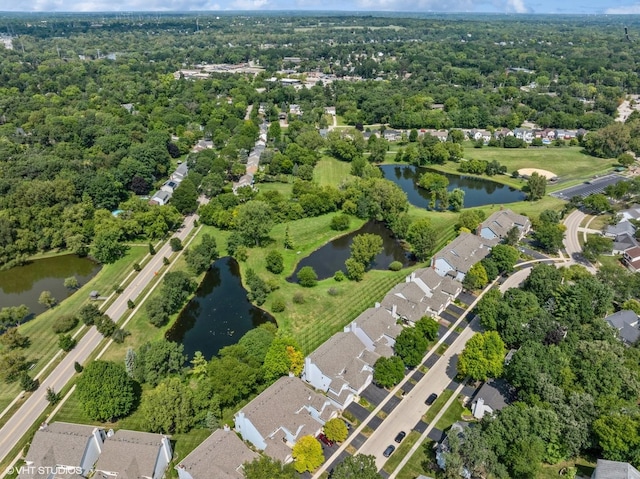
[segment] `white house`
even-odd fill
[[[150,204],[154,204],[162,206],[162,205],[166,205],[169,201],[171,199],[172,193],[165,190],[158,190],[154,195],[149,201]]]
[[[234,418],[236,431],[241,435],[243,440],[251,442],[256,448],[263,451],[269,456],[287,463],[292,460],[291,449],[299,438],[306,435],[317,435],[321,430],[325,422],[337,415],[337,409],[327,397],[317,393],[305,385],[303,381],[296,377],[282,377],[264,391],[248,404],[235,414]]]
[[[73,473],[78,475],[73,477],[87,476],[96,462],[102,450],[106,435],[103,429],[94,426],[82,425],[60,422],[55,422],[49,425],[45,423],[35,434],[25,458],[25,465],[21,470],[18,479],[54,479],[54,477],[69,477]],[[47,468],[45,472],[39,471],[38,468]],[[58,474],[54,474],[57,469]]]
[[[531,222],[526,216],[518,214],[509,209],[504,209],[494,213],[477,227],[477,235],[489,240],[501,240],[505,238],[510,230],[515,226],[520,230],[519,240],[531,230]]]
[[[516,128],[513,132],[515,137],[529,143],[534,139],[534,131],[528,128]]]
[[[592,474],[591,479],[640,479],[640,471],[627,462],[611,461],[598,458],[596,467]]]
[[[179,185],[179,183],[175,181],[171,180],[169,180],[162,185],[161,190],[169,193],[172,194]]]
[[[515,396],[514,388],[510,384],[503,380],[499,379],[491,379],[484,384],[475,394],[471,409],[473,414],[476,419],[481,419],[487,414],[491,415],[504,408],[514,400]]]
[[[180,182],[188,175],[188,167],[186,162],[182,162],[184,163],[179,164],[176,169],[172,174],[170,178],[170,179],[175,181],[179,183]]]
[[[492,240],[488,240],[469,233],[463,232],[450,243],[434,255],[431,260],[431,267],[441,276],[449,276],[461,282],[471,267],[489,254],[492,246]]]
[[[164,475],[168,465],[172,458],[172,448],[169,440],[165,435],[126,430],[119,430],[113,434],[108,436],[104,443],[103,449],[95,466],[95,479],[161,479]]]

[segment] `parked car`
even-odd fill
[[[435,393],[433,393],[429,395],[430,396],[426,399],[425,404],[429,406],[433,404],[437,398],[439,396]]]
[[[406,434],[404,431],[400,431],[396,436],[394,440],[397,443],[399,443],[405,438]]]
[[[334,442],[327,438],[325,434],[321,433],[320,433],[317,438],[326,445],[330,447],[334,445]]]
[[[385,450],[383,453],[383,456],[388,458],[395,450],[395,446],[391,445],[389,445]]]

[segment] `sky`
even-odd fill
[[[18,1],[0,0],[0,11],[77,12],[144,11],[187,11],[266,10],[359,11],[428,12],[479,12],[502,13],[549,13],[572,14],[640,14],[640,0],[454,0],[267,0],[24,0]]]

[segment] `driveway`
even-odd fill
[[[376,406],[382,402],[388,395],[388,391],[372,383],[361,393],[361,396],[368,401],[372,405]]]

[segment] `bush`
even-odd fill
[[[284,300],[280,298],[277,298],[272,302],[271,311],[275,313],[283,312],[286,308],[286,306]]]
[[[339,214],[332,217],[330,224],[330,229],[337,231],[343,231],[348,229],[350,225],[350,217],[346,214]]]
[[[70,351],[76,346],[77,342],[71,335],[65,334],[63,334],[59,336],[59,340],[58,344],[61,349],[66,352]]]
[[[81,321],[87,326],[91,326],[102,314],[98,307],[92,304],[87,304],[82,307],[77,314],[77,318]]]
[[[399,271],[401,270],[403,266],[401,262],[399,261],[392,261],[389,266],[389,270],[394,271]]]
[[[52,326],[54,333],[58,334],[62,333],[66,333],[74,329],[77,325],[79,321],[77,317],[72,316],[68,315],[64,315],[57,318],[57,319]]]
[[[118,328],[112,333],[111,338],[114,342],[119,344],[123,343],[125,339],[130,333],[124,329]]]
[[[39,385],[39,380],[31,378],[27,372],[23,371],[20,376],[20,387],[26,392],[31,392],[37,389]]]
[[[244,246],[238,246],[233,256],[240,262],[244,262],[247,260],[248,256],[248,251],[246,247]]]
[[[128,309],[133,309],[135,308],[135,304],[130,298],[127,302],[127,305]]]
[[[345,280],[346,278],[346,277],[342,271],[340,270],[334,274],[334,277],[333,277],[336,282],[341,282]]]
[[[134,263],[133,266],[134,271],[138,272],[141,271],[142,268],[140,264],[138,263]]]
[[[271,272],[275,274],[279,274],[283,271],[284,267],[283,261],[283,257],[281,253],[275,250],[272,250],[267,254],[266,259],[266,269]]]
[[[334,287],[330,287],[327,292],[331,296],[336,296],[339,294],[339,290],[338,289]]]
[[[303,294],[300,292],[296,292],[293,296],[293,298],[292,299],[295,304],[303,304],[305,303],[305,299]]]
[[[297,274],[297,278],[300,285],[304,287],[314,287],[317,283],[317,275],[314,269],[310,266],[306,266],[302,268]]]
[[[181,241],[179,238],[175,237],[170,239],[170,246],[171,248],[174,252],[182,250],[183,246]]]
[[[74,368],[77,374],[82,372],[84,368],[83,367],[78,361],[74,362]]]

